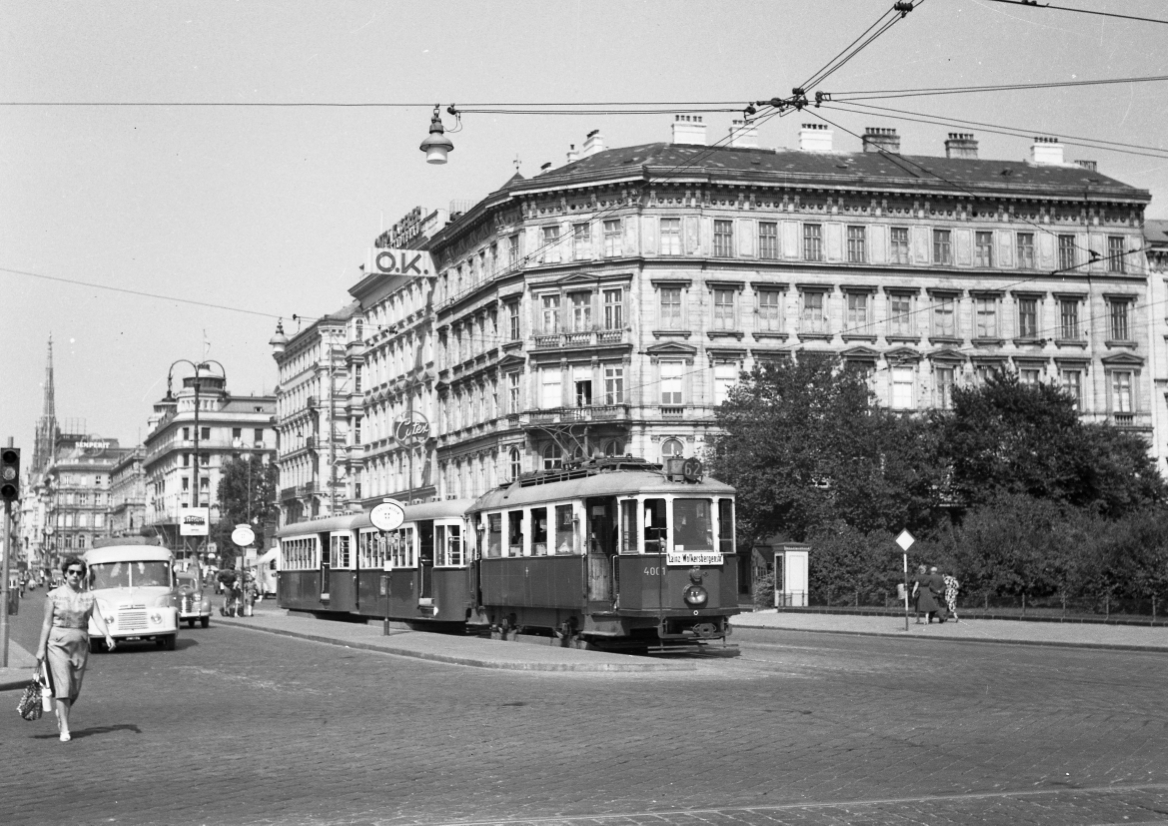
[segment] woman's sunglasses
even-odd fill
[[[81,576],[84,572],[78,569],[70,569],[66,571],[66,575],[76,575]]]

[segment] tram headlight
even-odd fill
[[[705,588],[695,583],[687,586],[683,594],[683,598],[686,604],[691,607],[696,608],[704,607],[708,603],[709,595]]]

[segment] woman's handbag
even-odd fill
[[[23,720],[32,721],[40,719],[43,713],[42,702],[42,683],[38,668],[23,693],[17,708]]]

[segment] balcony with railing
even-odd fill
[[[527,422],[532,425],[551,424],[562,424],[596,422],[627,422],[630,416],[628,404],[613,404],[609,405],[595,405],[531,410],[526,412]]]
[[[628,331],[624,329],[606,329],[575,332],[542,333],[534,335],[532,349],[537,351],[546,350],[590,349],[624,345],[628,343]]]

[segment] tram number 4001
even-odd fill
[[[651,576],[664,575],[667,569],[665,566],[656,566],[652,567],[644,567],[644,574],[647,576]]]

